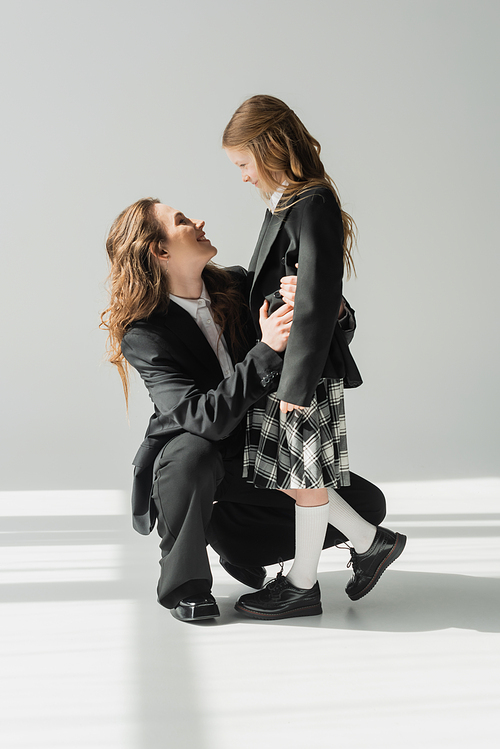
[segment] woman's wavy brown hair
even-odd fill
[[[257,95],[248,99],[236,110],[224,131],[222,141],[223,147],[250,152],[254,158],[258,173],[268,189],[260,191],[266,199],[276,190],[282,186],[275,176],[284,174],[288,183],[284,191],[284,197],[298,197],[306,189],[316,186],[325,186],[331,190],[341,211],[344,234],[344,263],[347,279],[355,270],[352,252],[356,243],[356,226],[353,218],[342,209],[336,185],[326,172],[320,157],[321,145],[307,130],[294,111],[278,98],[267,95]]]
[[[161,245],[168,246],[168,237],[162,224],[156,216],[153,206],[161,201],[155,198],[143,198],[121,212],[112,225],[106,243],[106,248],[111,267],[108,279],[110,298],[109,305],[101,315],[100,327],[108,331],[107,359],[117,367],[122,383],[127,404],[129,392],[129,366],[121,351],[121,341],[129,325],[135,321],[148,318],[154,313],[166,312],[169,301],[169,287],[168,274],[163,272],[157,257],[161,252]],[[214,318],[222,331],[228,331],[235,358],[239,358],[244,347],[242,314],[245,304],[234,280],[227,271],[209,262],[203,271],[202,276],[211,299]]]

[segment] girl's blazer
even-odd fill
[[[277,290],[280,276],[297,274],[297,285],[293,323],[285,355],[282,374],[277,392],[279,399],[301,406],[309,406],[320,378],[343,379],[346,387],[358,387],[363,381],[349,350],[344,332],[338,322],[338,313],[342,298],[343,256],[343,228],[340,210],[332,192],[326,187],[314,187],[304,192],[282,211],[274,214],[267,211],[248,271],[249,301],[253,319],[258,331],[258,312],[263,300]]]
[[[154,461],[165,444],[179,434],[188,432],[212,441],[229,440],[250,407],[264,396],[275,390],[284,359],[263,343],[258,343],[240,356],[232,354],[235,372],[225,379],[214,351],[192,317],[175,302],[170,301],[167,311],[132,323],[122,339],[122,352],[126,359],[141,374],[155,408],[144,440],[133,462],[135,467],[132,499],[134,528],[145,535],[154,528],[155,516],[154,505],[150,500]],[[245,270],[240,267],[231,269],[244,291]]]

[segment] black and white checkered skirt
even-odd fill
[[[261,400],[248,412],[244,455],[243,476],[257,487],[282,489],[311,488],[346,486],[350,484],[344,404],[343,380],[320,380],[310,406],[302,411],[295,410],[284,414],[279,411],[279,399],[273,394]]]

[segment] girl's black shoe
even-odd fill
[[[293,586],[280,571],[276,578],[270,582],[261,591],[241,596],[235,605],[235,609],[250,618],[266,620],[272,620],[303,616],[310,616],[322,614],[319,583],[317,581],[311,589],[303,589]]]
[[[406,544],[407,537],[403,535],[382,527],[378,527],[373,543],[366,553],[360,554],[350,547],[351,559],[348,565],[352,567],[354,573],[345,590],[351,600],[357,600],[369,593],[376,584],[387,567],[399,557],[403,551]]]

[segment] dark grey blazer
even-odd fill
[[[150,497],[153,478],[153,463],[165,444],[179,434],[186,431],[212,441],[230,440],[250,407],[264,396],[275,390],[284,359],[263,343],[257,343],[241,356],[232,352],[235,373],[224,380],[217,357],[193,318],[175,302],[170,301],[167,311],[133,323],[129,327],[122,341],[122,351],[126,359],[140,373],[155,407],[144,440],[133,462],[135,467],[132,495],[133,525],[140,533],[147,534],[154,528],[155,510]],[[246,270],[233,267],[232,271],[244,290]]]
[[[316,187],[306,191],[280,212],[273,214],[267,211],[248,271],[249,302],[255,326],[258,332],[258,313],[263,300],[279,288],[279,279],[284,275],[298,274],[294,318],[284,360],[283,370],[277,392],[278,398],[297,405],[309,406],[320,377],[344,380],[345,387],[357,387],[362,383],[361,376],[348,348],[347,341],[337,319],[342,297],[343,258],[343,229],[340,210],[333,194],[328,188]],[[298,273],[294,266],[299,263]]]

